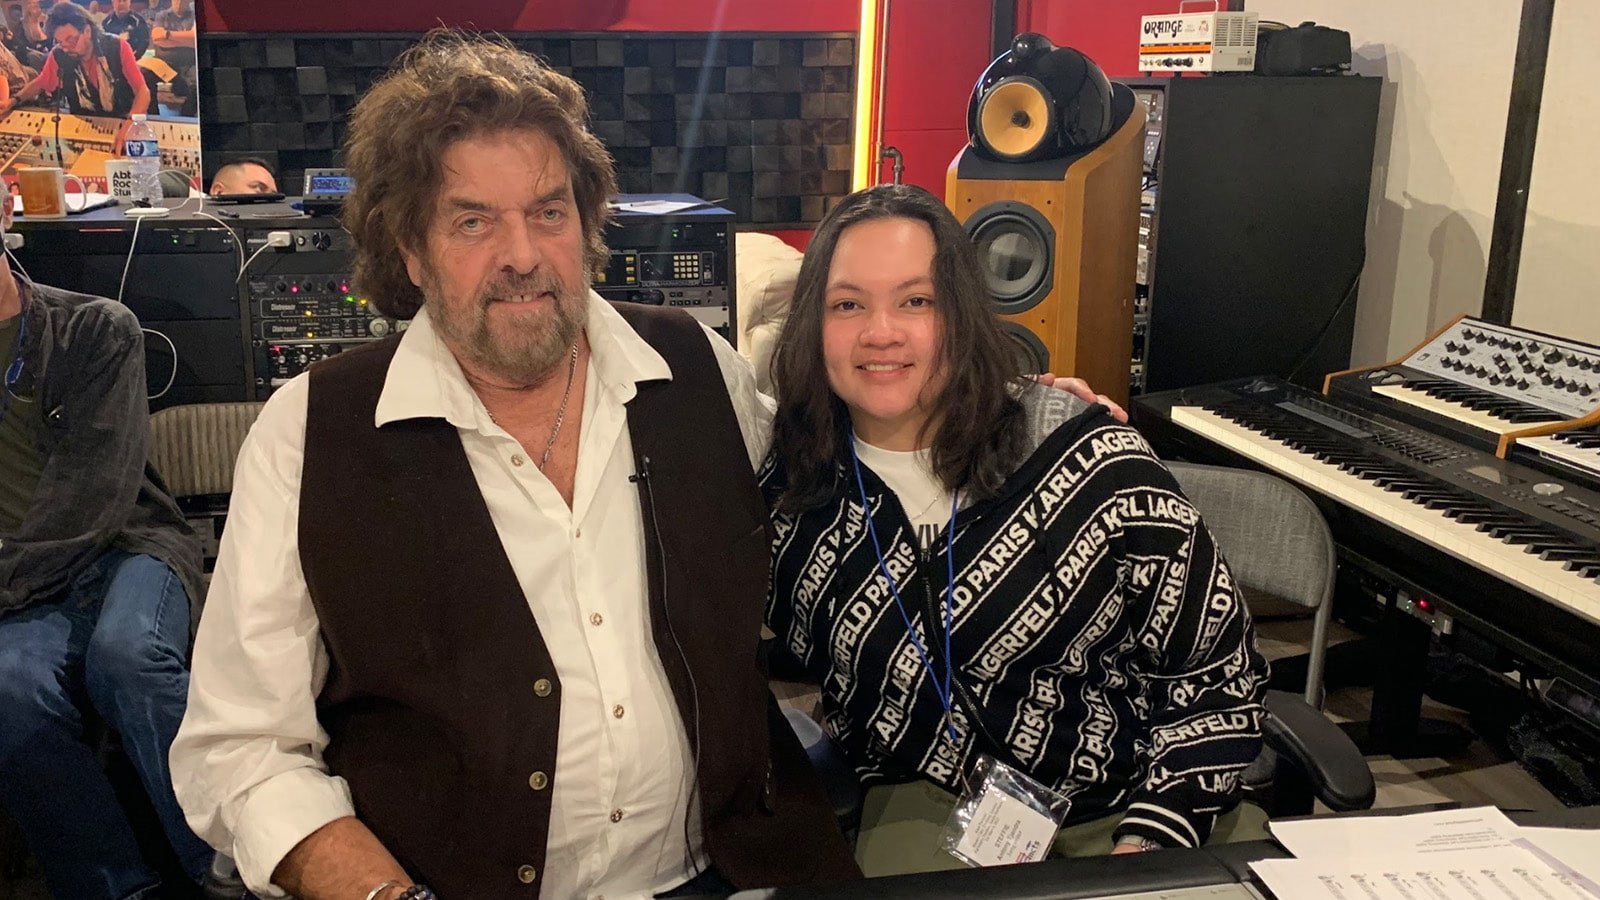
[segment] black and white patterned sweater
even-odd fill
[[[1124,810],[1115,836],[1140,835],[1166,846],[1197,846],[1206,840],[1218,814],[1238,803],[1241,771],[1258,755],[1267,670],[1239,591],[1198,514],[1138,433],[1059,391],[1029,387],[1020,390],[1037,446],[997,495],[962,509],[956,520],[954,615],[950,642],[956,677],[978,707],[988,737],[1005,746],[1000,756],[1069,799],[1068,824]],[[955,793],[980,752],[995,753],[955,702],[958,741],[940,738],[943,707],[878,565],[854,477],[845,463],[838,500],[797,517],[775,513],[773,585],[768,608],[769,628],[821,685],[826,725],[867,784],[926,778]],[[923,551],[895,495],[864,465],[861,471],[882,551],[916,631],[927,641],[918,604],[934,604],[941,623],[948,569],[944,532]],[[770,506],[784,485],[782,468],[770,457],[761,479]]]

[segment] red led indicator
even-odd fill
[[[290,293],[299,293],[300,288],[298,284],[290,284]]]
[[[1426,612],[1431,610],[1432,606],[1431,602],[1425,599],[1418,599],[1416,602],[1416,607],[1420,610]]]

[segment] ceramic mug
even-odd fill
[[[132,170],[133,160],[113,159],[105,162],[106,178],[108,193],[124,207],[133,206],[135,177]]]
[[[30,167],[16,170],[16,175],[22,199],[23,214],[28,217],[40,219],[65,218],[69,211],[81,211],[87,204],[89,199],[82,181],[58,167]],[[78,186],[80,203],[76,208],[69,206],[65,183],[70,180]]]

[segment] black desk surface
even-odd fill
[[[192,198],[166,198],[158,204],[172,211],[167,217],[145,219],[142,227],[179,223],[187,225],[217,224],[206,215],[217,217],[232,227],[255,227],[259,221],[262,227],[291,220],[308,223],[314,220],[289,204],[299,202],[298,198],[290,198],[280,202],[244,204],[218,203]],[[71,229],[89,226],[117,225],[131,227],[134,220],[125,215],[126,206],[113,205],[57,219],[30,219],[22,214],[15,217],[16,231],[23,233],[33,229]],[[332,221],[329,217],[316,217],[316,221]]]
[[[292,221],[307,223],[315,220],[319,226],[332,223],[334,217],[328,215],[308,216],[296,207],[302,199],[291,197],[278,202],[238,204],[191,198],[167,198],[157,204],[172,211],[167,217],[146,219],[143,226],[176,223],[190,225],[217,224],[201,212],[221,219],[230,226],[247,228],[266,227]],[[618,210],[616,220],[632,223],[683,219],[710,221],[731,220],[735,216],[731,211],[691,195],[665,193],[661,194],[620,194],[614,198],[616,202],[669,201],[697,204],[693,208],[673,213],[668,216]],[[61,218],[31,220],[20,214],[15,219],[19,233],[34,229],[67,229],[114,224],[131,226],[133,220],[125,216],[126,206],[113,205]]]

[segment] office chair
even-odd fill
[[[1283,478],[1252,470],[1170,462],[1166,464],[1209,528],[1252,610],[1310,610],[1313,622],[1304,695],[1269,690],[1264,701],[1268,714],[1263,723],[1264,751],[1243,775],[1246,796],[1274,817],[1311,814],[1317,799],[1334,811],[1369,809],[1375,799],[1375,783],[1360,751],[1342,730],[1320,713],[1324,697],[1324,671],[1337,561],[1333,537],[1320,511],[1304,493]]]
[[[1265,748],[1243,776],[1247,796],[1274,816],[1311,814],[1316,798],[1337,811],[1369,808],[1375,798],[1375,786],[1360,750],[1320,711],[1325,696],[1324,675],[1337,560],[1332,534],[1319,510],[1305,494],[1283,478],[1252,470],[1172,462],[1166,464],[1207,525],[1253,611],[1302,608],[1311,611],[1313,623],[1302,704],[1287,692],[1269,690],[1266,702],[1269,714],[1263,725]]]
[[[217,402],[173,406],[155,412],[150,419],[150,459],[189,522],[202,538],[205,568],[200,588],[207,589],[217,549],[218,523],[225,516],[238,451],[265,402]]]
[[[1333,538],[1324,518],[1311,500],[1289,482],[1270,474],[1250,470],[1172,462],[1167,464],[1190,502],[1199,510],[1256,617],[1282,611],[1310,613],[1313,621],[1304,694],[1306,703],[1319,710],[1324,700],[1324,675],[1337,559]]]
[[[190,404],[169,407],[152,414],[150,422],[150,457],[174,497],[180,499],[228,495],[231,491],[235,461],[240,447],[264,404],[260,402]]]

